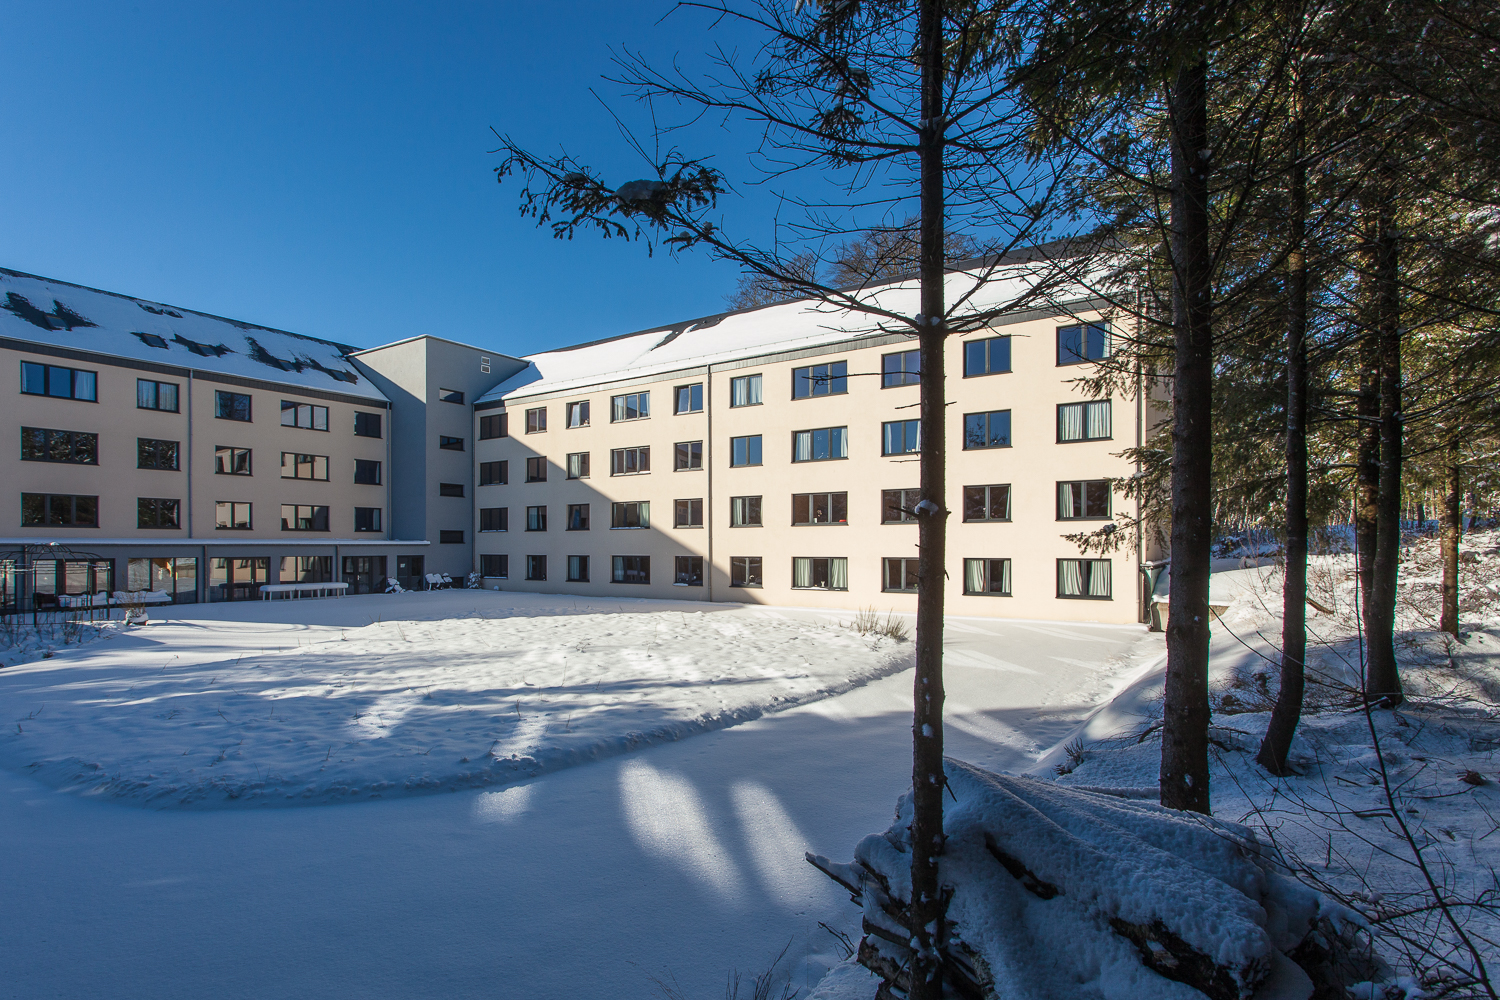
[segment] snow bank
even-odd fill
[[[646,744],[724,726],[841,691],[908,666],[910,645],[837,627],[730,611],[550,615],[385,622],[321,632],[281,649],[193,658],[194,628],[162,631],[182,637],[151,647],[151,656],[80,652],[0,672],[0,702],[18,722],[0,740],[0,764],[57,787],[163,807],[312,803],[438,791],[510,782]]]
[[[0,668],[43,659],[49,659],[59,652],[113,637],[126,627],[122,620],[42,622],[34,626],[18,617],[0,623]]]

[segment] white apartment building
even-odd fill
[[[475,534],[479,568],[488,586],[543,592],[910,611],[915,609],[918,378],[916,340],[863,318],[804,301],[721,315],[526,357],[527,366],[476,402]],[[1159,415],[1133,399],[1082,397],[1072,383],[1111,348],[1099,303],[1081,299],[1054,309],[1011,312],[974,333],[951,337],[946,354],[949,614],[1112,622],[1142,621],[1146,594],[1135,546],[1108,556],[1083,556],[1065,536],[1109,523],[1125,500],[1110,484],[1136,471],[1118,452],[1141,443]],[[889,285],[884,293],[914,312],[915,286]]]

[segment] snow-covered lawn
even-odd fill
[[[274,604],[244,609],[177,607],[170,619],[0,672],[0,702],[11,725],[0,740],[0,765],[57,787],[166,807],[313,803],[510,783],[580,762],[726,725],[843,691],[907,666],[912,644],[852,631],[833,620],[797,620],[758,608],[560,600],[529,595],[457,591]]]

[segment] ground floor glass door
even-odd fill
[[[342,581],[348,584],[347,594],[384,593],[387,562],[387,556],[344,556],[342,562]]]

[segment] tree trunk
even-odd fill
[[[1390,708],[1399,705],[1403,699],[1394,646],[1395,608],[1399,567],[1403,428],[1398,234],[1390,206],[1389,185],[1385,185],[1382,196],[1375,266],[1379,363],[1379,469],[1375,547],[1366,620],[1367,663],[1365,698]]]
[[[941,0],[921,0],[918,43],[922,65],[922,118],[920,141],[920,264],[921,327],[919,335],[921,418],[920,487],[925,506],[919,521],[919,554],[913,728],[913,805],[911,869],[911,913],[915,945],[911,971],[910,1000],[938,1000],[943,995],[940,950],[946,946],[946,900],[939,883],[938,866],[944,847],[943,820],[943,711],[944,695],[942,661],[946,545],[945,420],[944,351],[945,331],[945,204],[943,94],[943,25]]]
[[[1209,594],[1212,532],[1211,427],[1212,370],[1211,277],[1208,200],[1209,152],[1207,101],[1208,64],[1200,44],[1194,60],[1179,68],[1170,92],[1172,183],[1171,207],[1175,360],[1173,394],[1172,514],[1169,607],[1160,798],[1162,806],[1210,813],[1207,727],[1210,719],[1208,672],[1210,631]],[[1189,25],[1202,37],[1204,25]]]
[[[1443,569],[1440,629],[1457,638],[1459,634],[1459,588],[1458,584],[1460,539],[1463,532],[1462,501],[1462,469],[1460,463],[1460,444],[1455,440],[1449,443],[1448,489],[1445,505],[1441,539],[1441,552]]]
[[[1363,631],[1368,635],[1371,622],[1373,566],[1377,546],[1376,534],[1379,506],[1379,358],[1374,310],[1367,307],[1374,293],[1367,289],[1375,282],[1368,275],[1365,279],[1366,289],[1362,294],[1366,306],[1359,351],[1359,383],[1356,410],[1358,436],[1355,460],[1355,484],[1354,525],[1357,562],[1359,606]]]
[[[1282,645],[1279,692],[1257,760],[1271,773],[1282,777],[1290,773],[1286,760],[1300,716],[1305,687],[1308,520],[1307,512],[1308,464],[1306,429],[1307,403],[1307,273],[1305,251],[1307,174],[1303,151],[1305,130],[1299,79],[1298,104],[1295,113],[1289,213],[1291,251],[1288,256],[1288,320],[1286,332],[1286,379],[1287,383],[1285,460],[1287,477],[1285,527],[1286,534]]]

